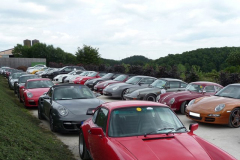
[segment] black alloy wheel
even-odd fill
[[[233,109],[230,115],[229,120],[229,126],[233,128],[239,128],[240,126],[240,108],[236,108],[234,109]]]
[[[49,117],[50,128],[52,132],[56,132],[54,121],[52,116],[52,112],[50,112]]]

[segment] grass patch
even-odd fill
[[[0,76],[0,138],[0,159],[19,160],[33,160],[37,159],[42,160],[70,160],[74,159],[73,155],[67,147],[67,146],[57,139],[55,135],[48,131],[40,127],[39,128],[40,121],[31,115],[23,106],[18,100],[14,94],[13,91],[8,88],[7,80],[4,77]]]

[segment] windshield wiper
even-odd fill
[[[173,132],[173,131],[177,132],[176,131],[183,129],[185,129],[186,132],[186,127],[183,126],[176,129],[176,130],[172,130],[166,133],[167,136],[168,134]]]
[[[162,129],[158,129],[154,131],[148,132],[150,133],[145,133],[144,136],[145,137],[150,134],[155,133],[159,131],[166,130],[170,130],[168,129],[174,130],[174,128],[160,128]]]

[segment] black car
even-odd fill
[[[127,90],[125,95],[124,96],[125,99],[128,100],[143,100],[152,101],[156,101],[156,97],[162,93],[166,92],[183,91],[184,91],[187,85],[187,83],[179,79],[165,78],[161,78],[154,81],[154,82],[147,87],[145,88],[131,88]]]
[[[80,127],[83,122],[91,116],[86,115],[88,109],[97,107],[104,102],[99,99],[97,99],[95,95],[88,87],[84,85],[74,84],[64,84],[60,85],[55,85],[50,88],[48,92],[40,96],[38,104],[38,119],[47,119],[49,122],[51,131],[56,132],[56,131],[61,132],[74,132],[79,131]]]
[[[75,70],[81,70],[85,71],[84,67],[80,66],[66,66],[58,70],[53,72],[50,74],[49,74],[47,78],[53,79],[54,77],[60,74],[66,74]]]
[[[107,80],[111,80],[115,78],[121,74],[112,73],[108,73],[102,77],[93,79],[91,80],[86,81],[84,85],[88,86],[91,90],[93,90],[95,85],[100,82],[103,81]]]

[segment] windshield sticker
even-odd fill
[[[203,88],[201,85],[200,88]]]
[[[147,110],[153,110],[153,108],[151,107],[147,107]]]
[[[137,111],[141,111],[143,109],[140,108],[136,108]]]

